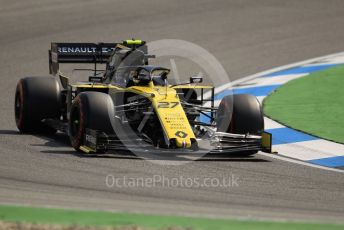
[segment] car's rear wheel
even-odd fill
[[[237,94],[224,97],[221,101],[217,114],[217,131],[238,134],[246,134],[261,135],[264,130],[264,118],[261,106],[259,102],[255,96],[244,94]],[[245,156],[252,155],[258,152],[256,151],[246,151],[244,152],[240,152],[236,155]]]
[[[107,94],[99,92],[83,92],[76,96],[71,107],[69,123],[69,134],[72,146],[77,150],[79,150],[80,146],[84,144],[84,140],[86,129],[96,130],[110,134],[114,133],[111,122],[111,119],[109,115],[109,110],[113,109],[113,105],[111,97]]]
[[[20,132],[27,133],[55,133],[56,130],[45,125],[42,120],[47,118],[58,119],[60,115],[61,104],[60,99],[60,86],[56,79],[52,77],[26,77],[19,81],[16,88],[14,109],[16,125]]]

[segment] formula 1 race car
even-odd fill
[[[148,54],[146,42],[139,40],[127,40],[119,43],[52,43],[49,52],[49,63],[50,75],[59,75],[59,82],[55,76],[45,77],[25,77],[18,82],[15,95],[15,118],[18,129],[24,133],[54,133],[58,130],[69,135],[71,144],[76,150],[88,153],[102,153],[111,150],[117,150],[130,149],[135,146],[140,148],[164,152],[169,151],[194,152],[207,150],[212,153],[238,153],[244,156],[251,155],[260,151],[271,152],[271,134],[264,131],[264,120],[260,103],[254,96],[241,94],[225,96],[217,107],[214,103],[214,86],[202,85],[203,77],[195,76],[190,78],[189,82],[173,85],[168,83],[169,69],[161,67],[149,65],[149,59],[155,57]],[[95,64],[93,69],[78,69],[92,71],[92,76],[89,76],[88,81],[71,84],[69,78],[58,69],[60,63]],[[99,64],[105,66],[104,70],[96,69]],[[206,91],[211,97],[205,97]]]

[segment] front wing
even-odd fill
[[[148,142],[143,138],[137,136],[128,138],[127,140],[119,140],[115,134],[109,135],[96,130],[87,129],[84,138],[84,145],[80,146],[80,150],[86,153],[90,153],[114,151],[126,151],[130,150],[139,151],[152,151],[164,153],[172,152],[175,153],[201,152],[216,153],[233,153],[247,151],[261,151],[271,153],[272,135],[267,132],[263,132],[262,136],[254,135],[231,134],[229,133],[215,132],[210,136],[197,139],[198,143],[198,149],[170,149],[162,148],[158,149]]]

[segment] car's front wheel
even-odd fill
[[[84,140],[86,129],[90,129],[99,131],[104,132],[110,134],[114,133],[111,122],[111,119],[109,115],[109,110],[113,109],[113,105],[111,97],[107,94],[99,92],[84,92],[77,95],[72,104],[70,113],[69,126],[69,134],[72,146],[77,150],[79,150],[80,146],[84,144]]]
[[[261,106],[259,102],[256,97],[251,95],[245,94],[237,94],[235,95],[225,96],[221,101],[217,114],[217,131],[238,134],[246,134],[261,135],[264,130],[264,118]],[[245,156],[252,155],[258,152],[256,151],[246,151],[244,152],[240,152],[236,155]]]

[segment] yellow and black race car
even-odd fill
[[[152,149],[163,152],[169,151],[194,152],[200,151],[238,153],[244,156],[254,154],[260,150],[271,152],[271,135],[264,131],[264,121],[260,103],[253,95],[232,95],[224,97],[218,107],[214,106],[214,86],[202,85],[202,77],[191,77],[189,82],[182,84],[172,85],[167,82],[170,69],[149,65],[149,59],[154,57],[147,53],[147,46],[143,40],[128,40],[118,43],[52,43],[49,52],[49,59],[50,75],[59,75],[59,81],[54,77],[25,77],[18,82],[15,97],[15,118],[18,129],[22,132],[29,133],[53,133],[61,131],[69,135],[72,145],[75,149],[88,153],[100,153],[115,150],[138,148],[145,150]],[[93,73],[86,82],[70,84],[69,78],[60,72],[59,63],[94,63]],[[106,65],[105,70],[97,70],[97,64]],[[205,92],[211,92],[211,98],[204,97]]]

